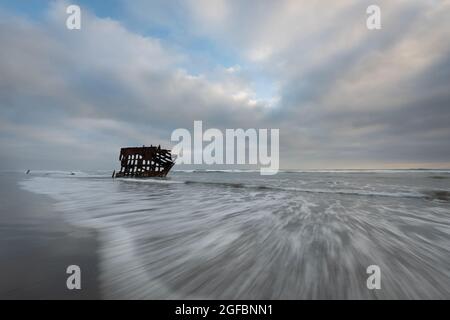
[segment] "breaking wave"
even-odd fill
[[[212,182],[192,180],[181,181],[177,180],[161,179],[150,178],[144,179],[124,178],[120,178],[116,180],[128,182],[146,183],[175,184],[198,185],[231,188],[243,188],[259,190],[268,190],[284,192],[314,193],[325,194],[347,195],[352,196],[381,197],[406,198],[419,198],[433,200],[450,201],[450,191],[444,190],[427,190],[420,192],[411,191],[395,192],[368,191],[360,190],[330,189],[310,189],[291,187],[281,187],[266,185],[257,185],[234,182]]]

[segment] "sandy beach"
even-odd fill
[[[96,231],[73,226],[65,222],[59,213],[54,208],[54,203],[50,198],[25,191],[19,188],[17,183],[22,179],[27,179],[26,174],[8,173],[0,173],[0,244],[0,299],[100,299],[100,293],[98,281],[98,260],[97,253],[98,245]],[[66,267],[73,264],[80,266],[81,270],[81,290],[68,290],[66,286]]]

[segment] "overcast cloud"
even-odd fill
[[[205,128],[280,128],[280,160],[282,168],[400,168],[421,167],[450,168],[450,1],[307,1],[110,1],[110,7],[99,1],[79,2],[82,10],[82,30],[69,32],[65,26],[67,1],[40,2],[40,8],[0,1],[0,169],[110,169],[115,168],[120,147],[153,143],[171,147],[170,134],[175,128],[192,128],[193,120],[203,120]],[[382,8],[382,30],[367,31],[365,9],[374,2]]]

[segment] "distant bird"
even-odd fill
[[[30,173],[30,169],[29,168],[26,172],[26,174],[29,174]]]

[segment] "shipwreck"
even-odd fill
[[[121,163],[121,168],[119,172],[114,171],[112,177],[140,177],[144,178],[149,177],[165,177],[174,165],[176,160],[172,156],[171,151],[167,149],[162,149],[161,146],[143,146],[141,147],[131,147],[121,148],[119,159]]]

